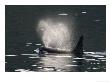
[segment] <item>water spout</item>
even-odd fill
[[[66,22],[64,18],[64,20],[60,20],[53,18],[55,19],[51,18],[48,18],[40,20],[38,24],[38,28],[37,29],[40,34],[42,41],[45,47],[49,47],[57,49],[63,49],[68,50],[66,49],[71,50],[73,46],[72,44],[73,42],[72,43],[73,39],[72,41],[74,34],[72,31],[74,30],[71,29],[71,25],[69,21],[66,20]]]

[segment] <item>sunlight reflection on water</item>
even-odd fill
[[[6,71],[24,72],[38,72],[36,71],[45,72],[50,72],[54,71],[59,72],[63,72],[63,71],[65,72],[70,71],[75,72],[79,71],[77,72],[88,72],[86,71],[91,72],[97,72],[106,71],[106,55],[98,54],[91,55],[86,53],[83,58],[74,57],[71,55],[62,54],[62,57],[61,54],[47,55],[44,57],[40,57],[36,54],[29,54],[13,55],[6,55],[6,59],[5,63],[6,67]]]

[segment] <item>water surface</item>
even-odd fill
[[[5,63],[5,71],[8,72],[105,72],[106,70],[106,57],[105,53],[101,52],[98,53],[94,52],[90,53],[92,52],[86,52],[83,54],[83,58],[74,57],[74,54],[48,54],[43,57],[39,57],[39,55],[37,54],[6,54],[5,57],[6,58]]]

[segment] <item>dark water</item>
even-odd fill
[[[74,57],[74,54],[48,54],[44,56],[46,57],[39,57],[38,54],[17,54],[11,55],[13,54],[9,55],[8,53],[5,57],[6,58],[5,67],[5,71],[8,72],[105,72],[106,70],[106,56],[104,52],[86,52],[83,54],[83,58]]]

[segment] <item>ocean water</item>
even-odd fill
[[[45,56],[41,57],[37,54],[6,54],[5,57],[5,71],[8,72],[106,72],[106,56],[105,52],[84,52],[83,57],[83,58],[74,57],[74,54],[45,54]]]

